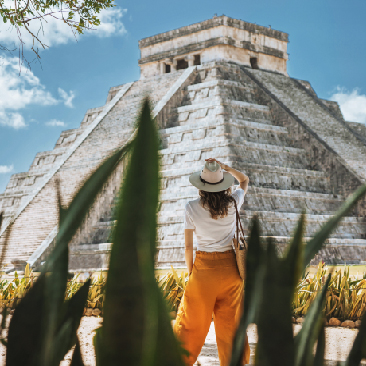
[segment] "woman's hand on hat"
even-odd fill
[[[205,159],[205,161],[211,162],[215,162],[214,161],[218,163],[219,164],[221,169],[228,170],[228,168],[231,168],[227,165],[226,165],[214,158],[207,158],[209,159]]]

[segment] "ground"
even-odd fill
[[[357,334],[357,330],[338,327],[326,327],[326,353],[325,358],[327,361],[326,366],[336,366],[336,360],[345,360],[352,346],[354,340]],[[95,329],[99,327],[102,323],[102,318],[88,317],[83,317],[81,323],[78,333],[81,344],[81,348],[85,366],[95,366],[95,355],[93,345],[93,337]],[[215,330],[212,322],[210,330],[207,336],[206,341],[198,360],[201,366],[219,366],[215,337]],[[256,327],[252,324],[248,331],[249,342],[251,346],[251,352],[253,357],[257,337]],[[72,351],[66,355],[60,366],[69,366],[71,362]],[[5,348],[1,344],[0,349],[1,354],[0,365],[5,365]],[[294,325],[295,334],[301,329],[301,325]],[[251,363],[254,361],[251,356]]]

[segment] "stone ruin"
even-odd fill
[[[110,88],[105,106],[88,110],[79,128],[62,132],[53,150],[37,154],[28,172],[14,174],[0,198],[0,209],[6,214],[0,233],[0,245],[4,245],[4,238],[8,236],[8,248],[4,262],[8,271],[28,263],[36,268],[46,259],[55,239],[58,218],[55,182],[59,179],[64,203],[68,203],[86,178],[114,150],[127,142],[133,133],[135,120],[144,94],[151,97],[161,136],[162,182],[159,216],[157,267],[184,267],[184,237],[183,214],[185,202],[197,196],[197,190],[189,184],[188,175],[202,167],[205,158],[215,157],[250,176],[250,187],[241,211],[241,218],[246,228],[254,214],[258,214],[262,223],[264,237],[272,236],[280,252],[284,250],[301,212],[305,207],[307,214],[306,238],[311,237],[337,209],[349,194],[366,181],[366,129],[364,125],[345,121],[337,103],[320,99],[308,81],[293,79],[286,74],[288,33],[222,16],[143,39],[139,43],[141,76],[138,81]],[[107,268],[111,244],[109,238],[114,222],[113,210],[123,171],[122,163],[100,194],[84,223],[70,245],[70,271],[93,271]],[[329,263],[359,263],[366,260],[365,199],[342,222],[312,262],[323,260]],[[7,229],[12,221],[12,231]]]

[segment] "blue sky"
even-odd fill
[[[289,76],[310,81],[319,97],[338,100],[347,119],[366,123],[366,72],[364,67],[366,56],[366,23],[364,19],[366,12],[366,2],[362,0],[324,0],[320,1],[260,0],[253,1],[241,0],[201,0],[197,1],[189,0],[178,2],[158,0],[117,0],[115,9],[103,13],[102,28],[77,37],[77,42],[71,31],[55,21],[46,24],[44,38],[50,47],[40,52],[41,62],[32,62],[30,71],[23,66],[20,73],[16,53],[0,52],[0,193],[4,190],[11,174],[28,170],[37,152],[53,149],[61,131],[79,126],[87,109],[104,105],[110,87],[139,79],[139,68],[137,63],[139,56],[138,39],[211,18],[214,14],[225,15],[287,32],[290,40],[288,47],[289,56],[288,69]],[[10,47],[17,45],[15,33],[6,25],[0,23],[0,44]],[[35,57],[27,49],[30,40],[25,36],[27,58],[31,60]]]

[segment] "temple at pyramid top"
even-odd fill
[[[288,34],[283,32],[266,27],[224,16],[215,16],[208,20],[142,39],[139,43],[141,54],[139,65],[141,69],[141,79],[156,75],[170,73],[196,65],[213,61],[222,61],[233,62],[251,67],[255,69],[271,70],[287,75],[287,65],[288,56],[287,52]]]

